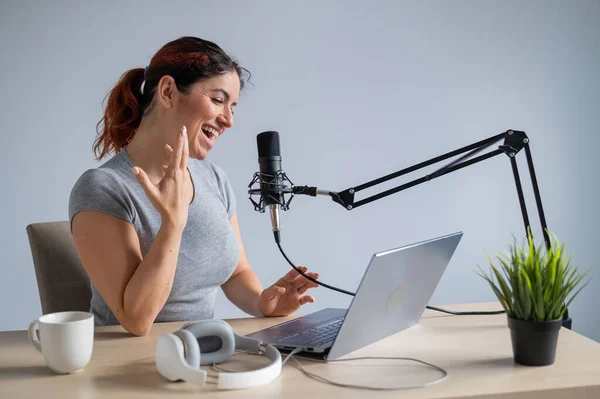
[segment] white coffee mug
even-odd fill
[[[92,355],[94,334],[94,315],[88,312],[72,311],[65,311],[45,315],[30,323],[28,332],[30,342],[38,351],[43,353],[45,361],[49,368],[60,374],[72,373],[82,370],[88,363]]]

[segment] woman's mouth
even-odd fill
[[[216,141],[220,134],[219,133],[215,128],[208,126],[204,125],[201,129],[204,135],[208,138],[211,143],[215,141]]]
[[[216,129],[212,127],[207,125],[203,125],[201,128],[204,137],[207,145],[211,150],[213,147],[213,143],[217,140],[220,135],[220,134]]]

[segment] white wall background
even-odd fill
[[[97,166],[91,148],[103,98],[126,69],[145,66],[158,48],[178,36],[193,35],[216,41],[252,72],[254,86],[241,97],[234,128],[220,140],[210,158],[228,172],[238,198],[238,214],[249,258],[264,285],[271,284],[289,269],[272,240],[268,216],[254,212],[247,198],[247,186],[257,166],[255,136],[264,129],[280,131],[284,169],[296,184],[314,185],[339,191],[513,128],[528,132],[549,227],[568,244],[575,264],[590,268],[598,263],[599,185],[597,176],[600,116],[599,1],[413,1],[194,1],[164,2],[144,0],[123,2],[57,1],[5,1],[0,4],[0,114],[2,177],[1,218],[0,330],[22,329],[42,313],[25,226],[32,222],[67,220],[68,197],[72,186],[83,170]],[[326,198],[295,197],[292,210],[282,215],[284,249],[293,260],[320,272],[322,280],[354,291],[373,253],[462,229],[465,235],[430,303],[435,305],[495,300],[486,283],[473,272],[477,264],[487,266],[484,251],[503,250],[514,235],[523,238],[523,227],[509,161],[504,155],[349,212]],[[593,280],[571,307],[575,330],[600,342],[600,281],[597,267],[591,274]],[[314,291],[317,303],[305,306],[303,312],[349,304],[349,298],[322,288]],[[540,233],[523,153],[518,155],[533,227]],[[245,316],[220,294],[215,316],[220,318]],[[431,169],[399,179],[395,185],[423,175]]]

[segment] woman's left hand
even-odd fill
[[[295,270],[293,269],[274,284],[264,290],[259,297],[258,306],[260,312],[265,316],[286,316],[294,312],[306,303],[313,303],[315,298],[309,295],[302,295],[310,288],[318,287],[318,285],[302,276]],[[307,273],[308,268],[304,266],[297,267],[304,273],[312,278],[317,279],[320,274],[311,272]]]

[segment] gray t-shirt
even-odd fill
[[[157,316],[155,322],[190,321],[213,318],[217,289],[230,277],[238,263],[240,251],[235,233],[229,221],[235,211],[236,203],[234,193],[227,177],[223,170],[209,161],[188,159],[188,167],[194,186],[194,199],[190,205],[187,223],[183,232],[172,290],[164,306]],[[153,243],[161,222],[161,216],[155,209],[131,171],[134,164],[126,150],[122,150],[112,158],[97,168],[88,170],[78,179],[71,192],[69,204],[69,217],[71,221],[80,210],[92,210],[104,212],[127,221],[136,229],[140,243],[142,256],[146,256]],[[92,296],[90,312],[94,313],[96,325],[109,325],[120,324],[92,282]]]

